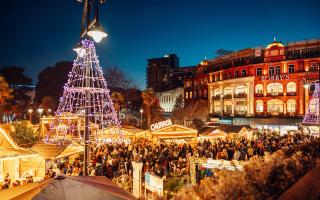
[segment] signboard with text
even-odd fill
[[[288,74],[284,74],[282,75],[278,75],[262,76],[260,77],[261,81],[268,81],[279,80],[283,80],[287,79],[285,80],[289,79],[289,75]]]
[[[150,128],[152,131],[160,129],[166,127],[171,126],[173,124],[171,120],[172,119],[169,119],[167,120],[155,123],[150,125]]]
[[[163,179],[157,176],[153,175],[149,173],[145,173],[145,188],[150,191],[153,192],[155,192],[161,196],[163,193],[163,188],[164,186]]]

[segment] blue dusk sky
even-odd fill
[[[260,1],[252,0],[233,1],[197,0],[109,0],[100,7],[100,21],[109,36],[96,46],[97,51],[102,67],[112,66],[116,65],[129,75],[143,89],[145,85],[145,69],[148,58],[160,57],[169,53],[176,53],[179,57],[181,66],[197,65],[205,57],[213,59],[215,50],[220,48],[234,50],[265,45],[273,41],[274,36],[280,41],[284,42],[316,38],[320,38],[320,0],[289,0],[285,1],[277,0]],[[25,67],[27,75],[31,76],[36,84],[38,74],[42,69],[59,61],[67,60],[72,61],[76,55],[72,49],[79,38],[82,5],[75,0],[8,0],[1,2],[0,22],[1,26],[0,39],[0,66],[7,66],[12,65]]]

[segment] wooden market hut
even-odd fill
[[[196,143],[196,138],[198,133],[197,130],[180,125],[174,124],[169,126],[165,127],[152,131],[149,132],[150,136],[153,143],[157,143],[158,141],[169,142],[184,143],[186,142],[194,144]]]
[[[45,161],[44,157],[40,155],[36,152],[32,150],[23,148],[18,146],[13,140],[8,132],[1,126],[0,129],[0,183],[2,183],[7,173],[8,173],[12,184],[15,180],[20,180],[22,184],[23,184],[27,176],[32,176],[34,181],[42,180],[45,176]]]
[[[67,142],[67,141],[61,144],[43,143],[41,143],[35,144],[31,149],[37,152],[41,155],[44,156],[47,161],[68,157],[70,161],[71,160],[72,160],[80,155],[84,150],[84,148],[82,144],[78,142]]]

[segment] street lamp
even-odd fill
[[[38,113],[40,117],[39,118],[39,129],[38,140],[40,140],[40,133],[42,129],[41,123],[42,125],[41,117],[43,113],[44,109],[40,107],[40,108],[37,109],[37,113]]]
[[[141,108],[140,111],[140,126],[142,130],[142,115],[144,110]]]
[[[224,123],[223,122],[224,106],[223,103],[223,99],[224,95],[223,94],[219,95],[221,96],[221,123],[220,124]]]
[[[32,120],[32,117],[33,109],[31,108],[28,109],[30,124]]]
[[[98,43],[104,38],[107,37],[107,34],[103,29],[99,22],[99,4],[101,4],[105,2],[105,0],[76,0],[81,3],[84,2],[84,5],[82,15],[81,28],[80,39],[84,38],[88,36],[92,37],[95,42]],[[76,46],[72,49],[75,51],[79,54],[82,46],[80,42],[78,42]],[[91,17],[91,13],[93,13],[93,17]]]

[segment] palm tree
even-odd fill
[[[0,104],[2,105],[2,109],[4,112],[6,104],[7,101],[12,99],[14,97],[10,94],[12,93],[12,89],[9,86],[6,80],[1,75],[0,78]],[[2,113],[4,113],[3,111]]]
[[[144,90],[141,94],[143,101],[144,112],[147,117],[147,123],[148,127],[150,127],[152,119],[152,112],[155,116],[153,117],[160,117],[158,116],[159,112],[161,114],[162,109],[160,107],[159,102],[152,88]]]

